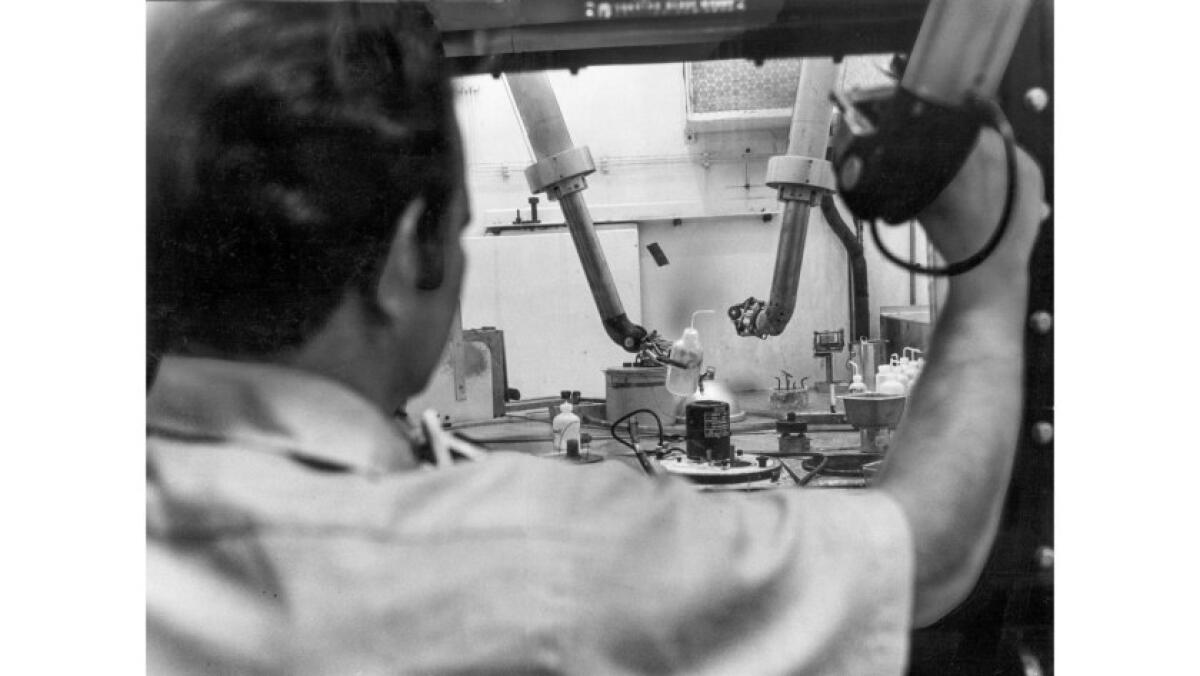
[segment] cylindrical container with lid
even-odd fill
[[[730,406],[724,401],[700,400],[687,405],[685,412],[686,442],[686,452],[689,459],[710,462],[727,462],[732,460],[732,451],[730,425]]]
[[[889,359],[886,349],[886,341],[879,339],[873,340],[862,340],[851,346],[852,355],[851,359],[858,364],[865,385],[871,390],[876,389],[876,371],[881,364],[887,364]]]
[[[664,420],[669,420],[674,416],[677,403],[683,399],[668,391],[666,387],[667,367],[627,367],[605,369],[606,387],[606,409],[605,418],[609,421],[615,421],[634,410],[645,408],[652,410]]]

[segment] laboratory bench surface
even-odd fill
[[[454,424],[451,431],[490,450],[512,451],[547,457],[547,461],[555,461],[553,448],[548,413],[544,407],[485,421]],[[738,393],[738,407],[746,412],[745,419],[731,423],[731,440],[734,448],[745,453],[778,453],[779,445],[775,424],[785,413],[769,410],[769,391]],[[644,472],[629,447],[612,438],[608,425],[590,424],[585,420],[582,431],[592,437],[589,454],[603,458],[601,463],[578,465],[579,472],[604,463],[617,462],[640,474]],[[855,452],[859,447],[860,433],[845,423],[825,425],[810,424],[808,434],[812,452],[830,455]],[[857,488],[866,485],[862,478],[819,474],[810,480],[805,488]],[[650,416],[640,416],[642,448],[649,451],[657,447],[657,430]],[[830,412],[828,395],[812,393],[809,408],[797,412],[811,415]],[[802,466],[803,457],[779,458],[798,477],[804,477],[810,472]],[[796,479],[787,471],[780,473],[778,487],[798,487]],[[669,435],[684,435],[684,425],[664,423],[664,432]],[[683,441],[671,444],[683,448]]]

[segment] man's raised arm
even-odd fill
[[[1040,171],[1026,153],[1018,151],[1018,191],[1008,230],[996,251],[974,270],[953,278],[933,335],[929,362],[909,399],[907,413],[896,434],[878,485],[900,504],[909,521],[915,542],[916,566],[914,621],[917,626],[928,625],[950,611],[969,594],[983,568],[997,529],[1017,443],[1022,404],[1023,334],[1027,300],[1029,255],[1043,216],[1043,185]],[[997,133],[987,129],[956,179],[919,218],[931,241],[947,261],[962,260],[981,248],[996,226],[1005,198],[1006,168],[1003,144]]]

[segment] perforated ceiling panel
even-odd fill
[[[713,113],[718,112],[791,108],[794,103],[796,90],[801,70],[802,59],[780,59],[764,61],[760,67],[745,59],[735,59],[692,63],[689,76],[689,92],[692,113]]]

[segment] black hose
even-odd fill
[[[808,451],[803,452],[784,454],[769,454],[773,457],[798,456],[803,456],[817,458],[819,463],[803,477],[799,476],[780,458],[780,464],[799,486],[805,486],[813,480],[824,468],[828,461],[827,456],[815,452]],[[761,455],[768,455],[768,454],[758,453]]]
[[[809,483],[824,469],[828,462],[828,456],[818,453],[813,453],[812,456],[818,459],[817,465],[806,474],[802,479],[798,480],[798,484],[801,486],[805,486]],[[781,459],[781,464],[784,464]]]
[[[614,421],[610,426],[610,432],[613,438],[629,448],[634,449],[634,445],[620,438],[617,432],[618,426],[622,423],[630,419],[634,416],[640,413],[646,413],[651,415],[655,420],[658,430],[658,436],[660,445],[664,440],[664,429],[660,418],[657,413],[652,410],[643,408],[632,411]]]
[[[821,199],[820,208],[826,221],[846,249],[851,269],[852,285],[852,309],[850,332],[852,339],[856,341],[862,337],[870,337],[870,305],[867,268],[864,248],[855,233],[841,216],[832,194],[827,194]]]
[[[639,413],[649,413],[654,419],[658,428],[659,445],[661,446],[664,440],[663,426],[660,417],[652,410],[643,408],[632,411],[614,421],[610,427],[610,432],[613,438],[633,451],[645,473],[649,476],[655,476],[656,474],[646,455],[637,445],[631,434],[631,442],[627,442],[618,435],[617,430],[621,423],[631,419]]]

